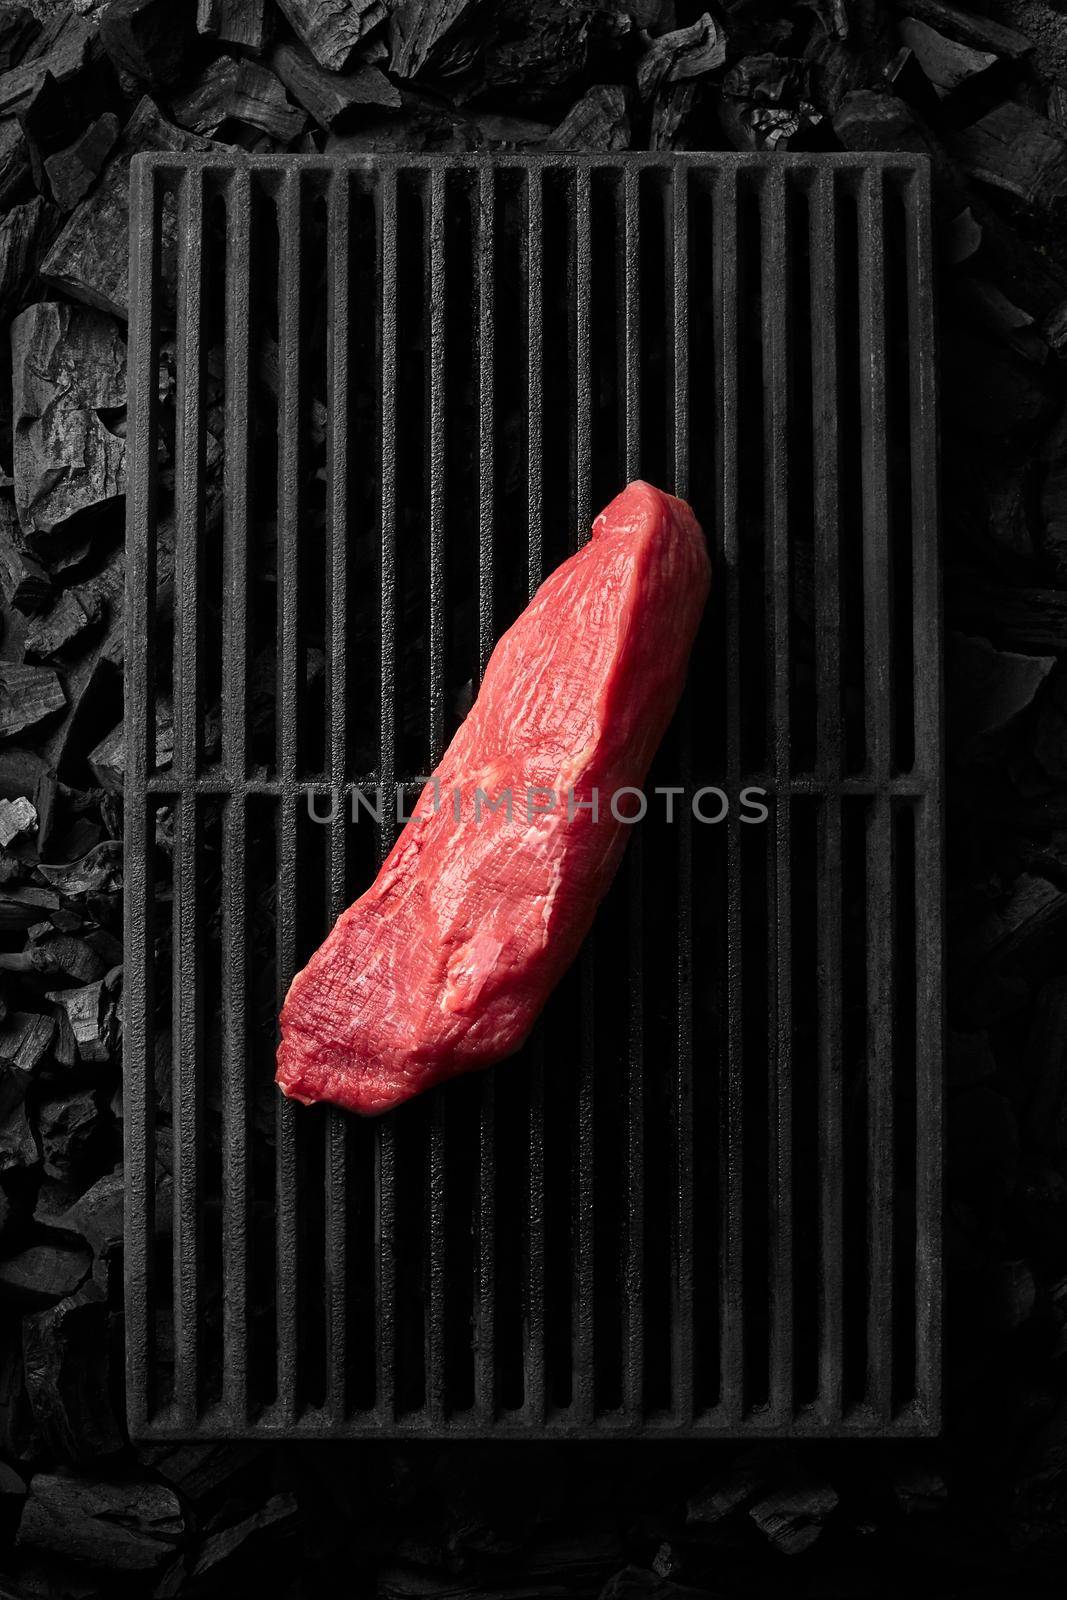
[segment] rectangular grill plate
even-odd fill
[[[146,156],[133,163],[126,742],[125,1261],[129,1423],[134,1437],[920,1435],[938,1428],[940,1317],[941,744],[932,281],[927,167],[910,156],[555,156],[347,159]],[[394,834],[361,804],[401,783],[409,800],[447,743],[498,635],[620,486],[638,474],[691,499],[711,544],[715,584],[683,705],[650,779],[650,806],[589,940],[521,1056],[371,1122],[284,1101],[272,1085],[277,1012],[289,982],[344,906],[368,885]],[[690,795],[709,785],[725,790],[731,813],[717,826],[694,817]],[[745,786],[768,790],[766,823],[741,821]],[[652,785],[683,787],[672,824]]]

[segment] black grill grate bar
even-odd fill
[[[527,1202],[527,1230],[523,1317],[523,1385],[525,1417],[535,1426],[544,1422],[547,1406],[545,1339],[545,1024],[537,1023],[531,1041],[531,1082],[528,1115],[529,1151]],[[543,578],[543,314],[543,184],[541,171],[535,167],[526,173],[524,196],[526,210],[525,275],[527,367],[526,379],[527,511],[527,595],[531,599]]]
[[[127,1300],[125,1323],[127,1367],[128,1424],[132,1432],[145,1430],[155,1397],[155,1344],[152,1315],[156,1302],[155,1238],[155,1105],[149,1018],[154,1017],[156,912],[153,840],[156,812],[147,797],[147,778],[154,764],[155,717],[151,688],[155,681],[155,630],[148,628],[141,648],[127,648],[126,714],[129,791],[125,816],[124,939],[127,965],[124,976],[124,1153],[125,1199],[124,1270],[139,1292]],[[132,174],[130,282],[141,290],[131,296],[130,322],[128,511],[133,528],[154,531],[157,505],[154,443],[158,422],[158,326],[156,308],[160,279],[160,251],[155,176],[151,169],[136,166]],[[126,560],[127,618],[152,615],[156,586],[156,538],[144,535],[128,541]]]
[[[766,741],[775,776],[774,826],[768,832],[768,958],[770,971],[768,1119],[770,1131],[769,1256],[769,1399],[773,1417],[780,1423],[791,1414],[793,1403],[793,1268],[791,892],[790,723],[789,367],[789,304],[791,238],[786,230],[790,198],[784,168],[775,166],[764,176],[760,193],[765,485],[765,581],[770,600],[767,667],[771,720]]]
[[[494,319],[493,246],[496,198],[493,169],[482,168],[472,194],[477,286],[478,418],[478,682],[484,672],[495,639],[494,549]],[[495,1273],[496,1125],[495,1076],[486,1073],[480,1085],[477,1220],[477,1258],[474,1320],[474,1393],[476,1414],[485,1423],[495,1415]]]
[[[278,589],[277,765],[280,778],[294,787],[279,800],[277,819],[278,876],[276,893],[277,965],[277,1004],[279,1012],[296,969],[296,920],[300,889],[297,858],[298,683],[303,676],[299,647],[299,487],[300,407],[301,174],[295,169],[282,173],[275,202],[279,237],[279,390],[277,420],[278,474],[277,503]],[[279,1095],[276,1110],[276,1277],[277,1391],[279,1412],[289,1422],[297,1415],[301,1389],[299,1336],[300,1274],[298,1217],[297,1104]]]
[[[174,1391],[177,1413],[191,1428],[199,1412],[202,1233],[201,1187],[203,1038],[197,932],[198,875],[196,870],[198,826],[196,794],[183,793],[175,807],[172,960],[173,1025],[174,1231],[173,1253]],[[176,335],[176,433],[175,444],[176,528],[174,680],[174,763],[184,779],[195,775],[200,744],[198,724],[198,598],[202,503],[202,448],[200,425],[202,393],[201,305],[204,287],[203,214],[203,173],[185,173],[178,193],[178,311]]]
[[[628,979],[629,995],[626,1137],[626,1233],[623,1271],[623,1411],[638,1416],[642,1407],[644,1368],[643,1242],[645,1221],[644,1188],[644,1075],[643,940],[644,936],[642,839],[639,830],[629,842],[627,873],[629,933]],[[619,363],[621,378],[618,388],[622,411],[620,435],[621,481],[629,482],[640,474],[641,405],[640,382],[641,349],[638,173],[627,168],[616,194],[622,247],[619,257],[622,278]]]
[[[395,171],[383,171],[377,193],[376,220],[380,266],[380,486],[380,642],[379,767],[383,794],[392,795],[396,776],[396,606],[397,582],[397,183]],[[396,1259],[396,1132],[393,1118],[379,1119],[374,1128],[375,1174],[375,1214],[376,1421],[386,1427],[396,1416]],[[379,864],[391,845],[390,829],[384,822],[379,832]]]
[[[888,1418],[891,1401],[893,1292],[892,1275],[893,1183],[893,1028],[894,844],[888,798],[878,795],[868,811],[866,843],[867,995],[867,1126],[868,1216],[867,1399],[878,1418]],[[860,372],[865,670],[864,685],[867,771],[878,780],[890,769],[892,596],[889,544],[888,499],[884,222],[883,174],[874,168],[861,176],[858,192]]]
[[[931,776],[931,788],[916,807],[916,948],[919,953],[916,1010],[919,1023],[916,1045],[916,1359],[917,1391],[922,1419],[931,1430],[941,1425],[940,1340],[941,1336],[942,1094],[940,1021],[945,1013],[940,957],[942,920],[941,809],[941,751],[940,592],[937,527],[937,405],[933,353],[935,349],[933,259],[928,169],[919,169],[901,177],[905,214],[908,308],[913,589],[915,614],[913,679],[917,767]]]
[[[445,221],[445,173],[438,168],[432,172],[423,199],[424,238],[428,300],[428,462],[428,534],[429,582],[427,723],[429,738],[427,773],[434,769],[444,750],[445,608],[447,491],[446,432],[448,368],[446,344],[446,297],[448,293]],[[446,1272],[445,1251],[446,1158],[445,1099],[438,1093],[431,1102],[426,1193],[427,1267],[425,1346],[425,1394],[427,1414],[437,1422],[443,1417],[445,1405],[444,1353]]]
[[[688,808],[682,806],[676,830],[677,843],[676,1066],[675,1138],[676,1142],[675,1211],[672,1233],[672,1299],[670,1370],[672,1412],[683,1422],[691,1421],[694,1410],[694,1175],[692,961],[692,819]],[[689,291],[688,275],[689,181],[686,171],[674,174],[664,226],[668,303],[671,322],[671,380],[672,408],[670,442],[675,492],[684,498],[689,492]],[[679,782],[688,793],[692,786],[693,710],[691,693],[685,695],[679,711]]]
[[[327,601],[328,659],[326,664],[329,732],[328,765],[332,783],[338,791],[345,777],[347,745],[348,455],[350,192],[347,172],[331,172],[327,193],[327,297],[331,331],[327,354],[327,534],[329,574]],[[327,1403],[331,1417],[340,1423],[347,1412],[348,1326],[348,1117],[333,1107],[326,1114],[326,1193],[325,1197],[327,1324]],[[346,812],[334,802],[328,842],[327,901],[331,926],[346,904]]]
[[[223,1270],[228,1288],[223,1304],[223,1400],[234,1419],[245,1420],[248,1403],[248,1252],[249,1218],[248,1163],[248,1042],[246,1021],[247,949],[246,796],[236,788],[224,803],[222,853],[223,1043]],[[225,764],[235,787],[247,771],[246,728],[248,525],[248,454],[251,222],[251,185],[247,172],[233,173],[226,191],[227,258],[225,367],[226,449],[223,466],[223,662],[228,693],[223,697]]]
[[[714,221],[715,377],[717,492],[713,564],[718,569],[724,639],[726,739],[725,765],[728,783],[736,784],[740,773],[741,686],[738,509],[738,278],[738,188],[736,168],[718,172],[712,190]],[[735,812],[726,823],[726,1014],[725,1069],[720,1108],[720,1170],[725,1176],[721,1217],[719,1313],[721,1403],[729,1424],[739,1423],[744,1408],[743,1195],[743,1068],[741,1044],[741,884],[740,825]]]
[[[595,1413],[594,1332],[595,1255],[594,1234],[595,971],[596,967],[595,932],[585,942],[578,959],[581,1009],[577,1105],[577,1150],[572,1253],[572,1411],[581,1421],[588,1422]],[[591,183],[589,169],[576,170],[572,189],[575,410],[572,445],[575,507],[572,521],[573,539],[580,544],[588,540],[591,516],[591,440],[590,425],[592,401],[591,354]]]
[[[822,269],[811,274],[814,528],[816,585],[815,671],[823,690],[817,706],[817,766],[828,788],[838,779],[841,741],[840,630],[841,626],[839,498],[840,446],[837,363],[838,283],[835,171],[825,169],[817,174],[810,192],[809,255]],[[842,1034],[841,814],[838,796],[827,792],[819,808],[817,828],[817,1002],[819,1105],[818,1136],[819,1179],[818,1399],[821,1415],[836,1422],[843,1410],[843,1295]]]

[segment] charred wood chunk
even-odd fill
[[[576,103],[544,142],[546,149],[615,151],[628,149],[631,138],[631,128],[625,87],[613,84],[592,86]]]
[[[29,149],[20,124],[14,116],[0,120],[0,209],[7,210],[18,200],[31,198],[33,185]]]
[[[53,1018],[36,1013],[12,1012],[0,1024],[0,1062],[22,1073],[31,1074],[37,1069],[49,1050],[55,1031]]]
[[[128,313],[129,166],[133,155],[142,151],[211,151],[212,143],[173,126],[162,117],[154,103],[146,97],[139,102],[125,127],[121,141],[93,191],[75,209],[41,265],[42,278],[75,298],[125,318]],[[165,208],[162,228],[163,274],[165,284],[173,284],[177,224],[175,208],[171,205]]]
[[[345,74],[333,74],[320,67],[306,50],[296,44],[286,43],[277,47],[271,57],[271,66],[294,99],[305,109],[319,126],[325,129],[340,128],[368,110],[397,110],[402,105],[400,92],[377,67],[365,65]]]
[[[19,110],[30,102],[49,76],[61,86],[77,76],[87,66],[96,32],[95,25],[68,9],[60,8],[54,15],[47,34],[49,48],[0,75],[0,114]]]
[[[18,931],[23,931],[46,915],[57,910],[60,905],[59,897],[48,890],[31,885],[14,885],[7,883],[0,887],[0,932],[8,933]],[[28,957],[3,956],[0,960],[0,965],[19,971],[18,963],[23,963],[23,970],[32,970],[32,960]]]
[[[975,179],[1010,196],[1028,211],[1042,214],[1059,223],[1067,213],[1067,133],[1025,106],[1009,100],[967,127],[952,133],[949,146],[963,167]]]
[[[144,1463],[196,1505],[220,1496],[220,1490],[231,1500],[241,1482],[262,1457],[262,1445],[224,1440],[206,1444],[146,1444],[138,1447],[138,1455]]]
[[[996,649],[985,639],[957,634],[950,636],[947,655],[946,690],[949,704],[954,714],[952,721],[956,749],[961,755],[971,756],[981,753],[990,738],[1001,733],[1028,708],[1056,661],[1050,656],[1030,656]]]
[[[19,1546],[63,1557],[85,1567],[106,1572],[154,1572],[172,1557],[181,1539],[183,1527],[179,1503],[173,1491],[161,1485],[143,1482],[114,1483],[86,1476],[60,1477],[38,1472],[32,1480],[19,1531]]]
[[[47,1176],[69,1182],[77,1181],[94,1155],[101,1150],[107,1138],[108,1129],[93,1089],[85,1089],[73,1094],[61,1093],[40,1099],[37,1106],[37,1117],[44,1171]]]
[[[332,72],[344,72],[351,66],[367,36],[385,21],[387,10],[384,0],[277,0],[277,4],[297,36],[307,48],[319,65]]]
[[[839,1504],[838,1494],[830,1484],[799,1476],[795,1480],[762,1498],[749,1508],[748,1515],[774,1547],[785,1555],[797,1555],[807,1549],[819,1538],[826,1520]]]
[[[69,211],[84,198],[95,182],[116,144],[119,136],[119,120],[113,112],[105,112],[93,122],[70,144],[48,156],[44,162],[44,170],[55,204],[64,212]]]
[[[38,869],[39,875],[54,889],[66,897],[72,898],[117,892],[122,886],[122,844],[120,840],[108,839],[101,842],[74,863],[55,865],[41,864]]]
[[[75,1464],[114,1453],[123,1448],[124,1436],[109,1399],[111,1387],[108,1308],[100,1291],[90,1284],[85,1289],[45,1311],[23,1320],[24,1380],[34,1420],[47,1449],[59,1460]]]
[[[101,16],[100,35],[104,48],[115,64],[138,81],[155,88],[162,88],[176,81],[182,74],[188,52],[196,37],[193,13],[190,5],[169,0],[112,0]]]
[[[43,257],[56,230],[57,214],[54,208],[39,198],[10,210],[0,223],[0,319],[7,319],[21,306],[38,272]]]
[[[298,1515],[297,1501],[291,1494],[283,1493],[273,1496],[247,1517],[219,1529],[205,1539],[195,1557],[192,1569],[193,1579],[204,1579],[209,1573],[217,1580],[248,1552],[248,1546],[253,1543],[258,1547],[294,1531]]]
[[[426,67],[433,64],[452,35],[470,20],[480,0],[441,0],[435,4],[427,4],[422,0],[402,0],[391,12],[390,29],[391,69],[400,77],[406,79],[414,78]]]
[[[1000,59],[996,53],[977,49],[949,38],[921,20],[906,17],[900,24],[900,36],[913,52],[926,77],[940,95],[946,96],[963,87],[998,64]]]
[[[227,122],[239,122],[258,129],[285,144],[296,138],[306,127],[306,114],[289,101],[282,83],[273,71],[253,61],[221,56],[208,68],[192,92],[172,104],[175,120],[182,126],[200,133],[214,134]]]
[[[33,1243],[19,1253],[0,1262],[0,1302],[30,1310],[46,1308],[74,1293],[85,1280],[91,1265],[91,1255],[85,1243],[58,1236],[52,1241]]]
[[[11,845],[21,834],[35,832],[37,824],[37,815],[32,803],[26,798],[21,796],[14,800],[0,799],[0,846],[6,847]]]
[[[685,146],[685,130],[697,97],[697,86],[690,84],[677,84],[660,91],[655,98],[650,122],[649,145],[650,150],[669,150]]]
[[[0,9],[0,73],[5,73],[17,65],[25,58],[41,31],[40,23],[27,6],[15,3],[7,3]]]
[[[35,726],[65,706],[66,697],[55,671],[47,667],[32,667],[0,660],[0,738],[6,738]]]
[[[649,98],[662,84],[673,84],[707,76],[722,66],[726,59],[726,34],[706,11],[700,18],[689,26],[665,33],[653,39],[638,65],[636,76],[637,87],[642,97]]]
[[[31,623],[27,630],[25,645],[26,656],[33,658],[48,658],[65,649],[80,638],[86,629],[100,619],[101,609],[98,598],[90,593],[83,595],[76,589],[63,590],[54,605]]]
[[[113,1010],[102,979],[76,988],[49,992],[46,998],[60,1009],[69,1024],[79,1058],[84,1062],[102,1062],[110,1059]]]
[[[197,15],[197,28],[200,33],[216,39],[220,43],[255,55],[262,54],[269,36],[266,17],[266,0],[198,0]]]
[[[27,750],[12,747],[0,752],[0,796],[11,801],[27,796],[33,806],[37,817],[38,845],[42,844],[49,831],[55,796],[56,774],[41,757]]]
[[[25,551],[21,544],[12,502],[5,496],[0,511],[0,589],[7,604],[29,616],[39,611],[48,603],[52,593],[50,577],[44,567]]]
[[[0,1058],[0,1172],[9,1172],[35,1166],[39,1159],[37,1145],[27,1117],[25,1099],[30,1080],[30,1073]]]
[[[27,309],[12,324],[15,501],[23,531],[50,534],[66,519],[125,493],[126,441],[109,423],[112,413],[124,413],[126,398],[126,344],[118,323],[97,311],[43,301]]]
[[[1033,51],[1033,43],[1024,34],[985,17],[938,0],[897,0],[898,8],[912,18],[917,18],[950,39],[971,47],[976,50],[1012,60],[1021,60]]]
[[[76,1199],[56,1225],[86,1238],[96,1257],[106,1257],[122,1245],[124,1231],[124,1186],[123,1169],[121,1164],[95,1182]]]

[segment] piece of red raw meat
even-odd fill
[[[372,886],[343,914],[322,946],[292,982],[282,1013],[277,1079],[284,1093],[305,1102],[328,1101],[364,1114],[381,1113],[443,1079],[495,1063],[520,1048],[558,979],[573,960],[615,873],[631,827],[610,814],[612,794],[641,784],[679,698],[711,574],[703,533],[688,505],[641,481],[630,484],[594,522],[590,541],[552,573],[494,649],[475,703],[437,768],[438,790],[430,783]],[[528,797],[529,785],[553,791],[555,806],[544,794]],[[599,792],[599,818],[584,805]]]

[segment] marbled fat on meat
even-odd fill
[[[634,482],[595,519],[590,541],[549,576],[490,657],[477,699],[437,768],[438,790],[429,784],[372,886],[346,911],[290,988],[282,1013],[277,1080],[284,1093],[305,1102],[328,1101],[363,1114],[381,1113],[446,1078],[493,1064],[519,1050],[553,988],[574,958],[617,868],[631,827],[612,818],[609,798],[624,786],[640,787],[680,695],[711,575],[704,536],[689,506],[643,482]],[[551,810],[527,807],[529,786],[552,790],[558,801]],[[479,789],[491,802],[512,795],[511,812],[475,799]],[[595,789],[599,795],[599,818],[587,807]]]

